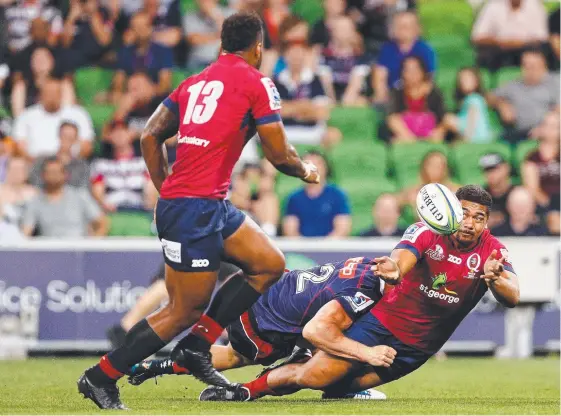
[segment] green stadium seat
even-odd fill
[[[331,116],[329,121],[329,125],[339,128],[343,135],[343,142],[356,141],[364,142],[367,141],[372,141],[375,136],[375,128],[377,124],[377,114],[372,108],[352,108],[336,107],[331,111]]]
[[[338,180],[353,179],[363,182],[365,180],[372,180],[378,178],[384,178],[388,175],[387,148],[385,144],[370,141],[358,142],[348,142],[343,141],[340,145],[334,148],[330,153],[332,161],[335,167],[335,175]]]
[[[384,193],[395,193],[397,189],[395,182],[384,177],[382,178],[358,181],[354,178],[343,180],[339,182],[339,186],[346,192],[350,200],[353,223],[352,230],[354,236],[372,225],[371,209],[374,203],[379,196]]]
[[[504,143],[496,142],[487,144],[467,143],[461,143],[452,147],[452,154],[451,161],[459,183],[464,184],[478,184],[483,185],[485,181],[484,175],[479,166],[479,160],[481,156],[490,153],[500,153],[507,161],[511,161],[511,151],[510,146]]]
[[[519,143],[514,153],[513,166],[520,172],[520,166],[523,162],[529,153],[538,148],[538,141],[529,139],[530,140],[523,141]]]
[[[521,77],[521,73],[520,68],[516,67],[506,67],[501,69],[498,73],[498,86],[500,86],[512,81],[519,79]]]
[[[102,129],[104,124],[109,121],[111,117],[115,110],[115,107],[111,105],[84,105],[85,108],[91,116],[95,130],[99,135]]]
[[[146,213],[142,212],[118,212],[109,214],[110,225],[109,236],[141,237],[144,236],[152,236],[151,228],[152,220],[152,214],[149,212]]]
[[[195,73],[197,71],[188,71],[174,70],[172,74],[172,87],[175,88],[182,82],[187,78]]]
[[[418,142],[414,143],[400,143],[392,145],[390,152],[391,158],[390,158],[396,178],[397,183],[401,189],[407,187],[417,184],[419,181],[419,170],[422,160],[426,154],[433,151],[437,151],[443,153],[448,157],[449,153],[448,146],[442,143]]]
[[[114,71],[106,69],[90,67],[91,68],[82,68],[77,70],[74,78],[76,89],[76,94],[80,102],[86,105],[90,105],[94,103],[94,98],[96,94],[103,91],[107,91],[110,89]]]

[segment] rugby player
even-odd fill
[[[195,377],[208,384],[228,386],[230,381],[212,367],[210,348],[228,324],[235,320],[257,300],[263,292],[282,276],[285,266],[284,255],[253,221],[225,199],[230,183],[232,170],[246,142],[257,132],[267,159],[282,173],[313,183],[320,181],[316,166],[301,160],[293,146],[288,144],[280,113],[281,106],[280,97],[274,83],[258,71],[262,55],[263,33],[261,20],[255,13],[237,13],[225,19],[221,33],[221,53],[217,61],[198,74],[188,78],[165,99],[148,121],[141,138],[142,152],[153,182],[160,195],[156,209],[156,224],[166,263],[165,278],[170,301],[165,307],[138,323],[127,333],[124,345],[104,356],[99,363],[85,372],[78,381],[79,392],[103,409],[123,409],[116,382],[133,365],[155,353],[181,332],[191,327],[191,332],[176,345],[171,356],[178,364],[189,369]],[[243,279],[232,279],[220,288],[211,300],[222,258],[240,267]],[[176,161],[169,176],[163,145],[167,138],[176,135],[177,139]]]
[[[330,263],[304,270],[295,270],[287,272],[246,312],[236,321],[227,327],[230,342],[228,346],[213,345],[211,348],[213,365],[219,371],[256,364],[269,365],[282,358],[289,357],[303,334],[308,332],[308,327],[321,328],[324,332],[341,331],[346,329],[361,316],[368,312],[379,300],[383,294],[384,281],[374,275],[370,268],[373,262],[370,258],[358,257],[339,262]],[[165,374],[189,374],[188,370],[179,366],[170,359],[148,361],[134,366],[130,371],[129,382],[134,385],[138,385],[148,379]],[[355,358],[373,365],[390,366],[395,352],[387,346],[368,347],[357,343]],[[296,350],[295,354],[289,358],[289,362],[304,360],[311,356],[308,350]]]
[[[308,326],[305,335],[320,351],[304,364],[290,364],[273,370],[251,382],[226,389],[210,387],[201,392],[201,400],[221,400],[242,401],[254,399],[267,395],[280,395],[306,388],[325,391],[324,397],[338,397],[342,392],[359,391],[393,381],[417,369],[442,347],[463,319],[488,290],[506,307],[515,307],[519,301],[519,284],[504,246],[486,229],[493,197],[479,186],[469,185],[459,189],[456,194],[463,207],[464,217],[460,230],[450,236],[436,235],[422,223],[411,224],[389,257],[378,258],[372,269],[375,274],[394,286],[369,312],[361,317],[345,332],[324,332],[321,327]],[[358,342],[366,346],[388,345],[398,353],[389,367],[367,366],[352,356],[354,346],[349,341]]]

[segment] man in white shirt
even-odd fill
[[[22,112],[20,116],[16,119],[12,135],[17,145],[18,151],[28,159],[33,160],[40,156],[53,156],[59,149],[59,132],[61,124],[68,122],[75,124],[78,128],[79,145],[76,151],[81,158],[86,158],[92,153],[94,134],[93,125],[89,114],[81,107],[76,105],[68,106],[61,106],[61,82],[54,79],[48,79],[43,85],[40,92],[40,99],[38,104],[29,107]]]
[[[528,48],[534,48],[545,44],[548,40],[548,24],[547,13],[541,0],[494,0],[487,2],[480,12],[472,30],[472,41],[476,47],[479,65],[494,71],[503,66],[519,66],[521,53]]]

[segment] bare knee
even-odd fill
[[[286,263],[284,255],[278,248],[274,247],[267,256],[266,256],[257,264],[252,265],[251,270],[245,272],[249,283],[258,291],[263,292],[275,283],[281,277],[285,270]]]
[[[326,382],[327,377],[324,376],[322,372],[312,369],[307,369],[303,368],[296,376],[296,383],[299,387],[304,388],[316,390],[321,390],[328,386]]]

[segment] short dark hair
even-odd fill
[[[479,185],[467,185],[458,189],[456,193],[456,197],[460,200],[464,200],[479,204],[487,208],[487,214],[492,207],[493,203],[493,199],[490,193],[485,190]]]
[[[44,173],[46,169],[46,167],[50,164],[56,163],[61,165],[64,171],[65,169],[65,167],[63,163],[55,156],[52,156],[45,158],[41,166],[41,172]]]
[[[256,13],[250,12],[240,12],[232,15],[225,19],[222,27],[221,36],[222,49],[226,52],[238,52],[247,50],[258,41],[263,32],[263,28],[261,19]]]
[[[72,128],[77,132],[78,132],[78,128],[77,124],[72,121],[63,121],[60,126],[59,129],[59,133],[64,127],[68,127],[67,126]]]

